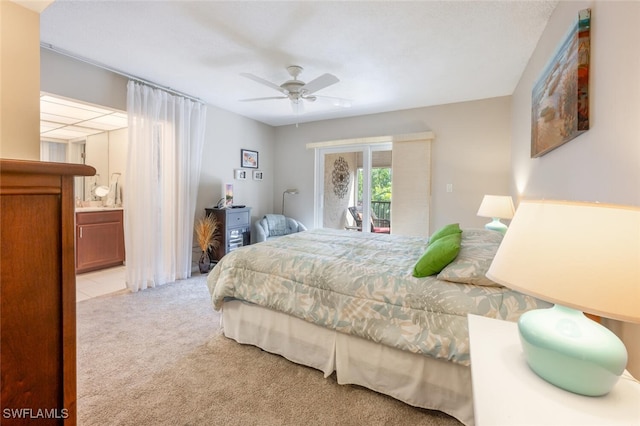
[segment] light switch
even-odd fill
[[[453,184],[447,184],[446,187],[446,192],[450,193],[453,192]]]

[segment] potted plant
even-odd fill
[[[208,215],[206,215],[197,221],[195,227],[195,232],[200,249],[201,247],[202,253],[198,264],[200,273],[209,273],[211,265],[211,260],[209,256],[209,249],[217,249],[220,243],[217,237],[219,232],[220,226],[215,217]]]

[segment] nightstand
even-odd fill
[[[522,351],[516,323],[473,315],[468,315],[472,381],[475,419],[476,426],[556,425],[599,425],[640,425],[640,384],[634,381],[626,370],[610,393],[601,397],[589,397],[568,392],[549,383],[538,376],[528,367]]]
[[[220,243],[216,250],[212,253],[213,255],[212,260],[217,262],[226,254],[236,249],[250,244],[251,236],[251,207],[244,207],[240,208],[226,208],[222,209],[214,208],[205,208],[206,215],[213,215],[221,226],[220,235]]]

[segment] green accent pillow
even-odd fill
[[[429,239],[429,242],[432,243],[441,238],[448,235],[454,234],[458,234],[463,233],[458,223],[454,223],[445,226],[434,232]]]
[[[438,273],[456,258],[460,250],[461,244],[461,233],[455,233],[440,238],[429,244],[425,252],[419,259],[414,267],[413,276],[419,278],[433,275]]]

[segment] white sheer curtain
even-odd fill
[[[192,241],[195,209],[206,120],[206,105],[139,83],[130,81],[127,87],[127,106],[129,121],[129,143],[124,200],[126,267],[126,283],[132,292],[190,277],[191,273]]]
[[[41,141],[40,146],[40,161],[59,162],[67,162],[67,144],[47,141]]]

